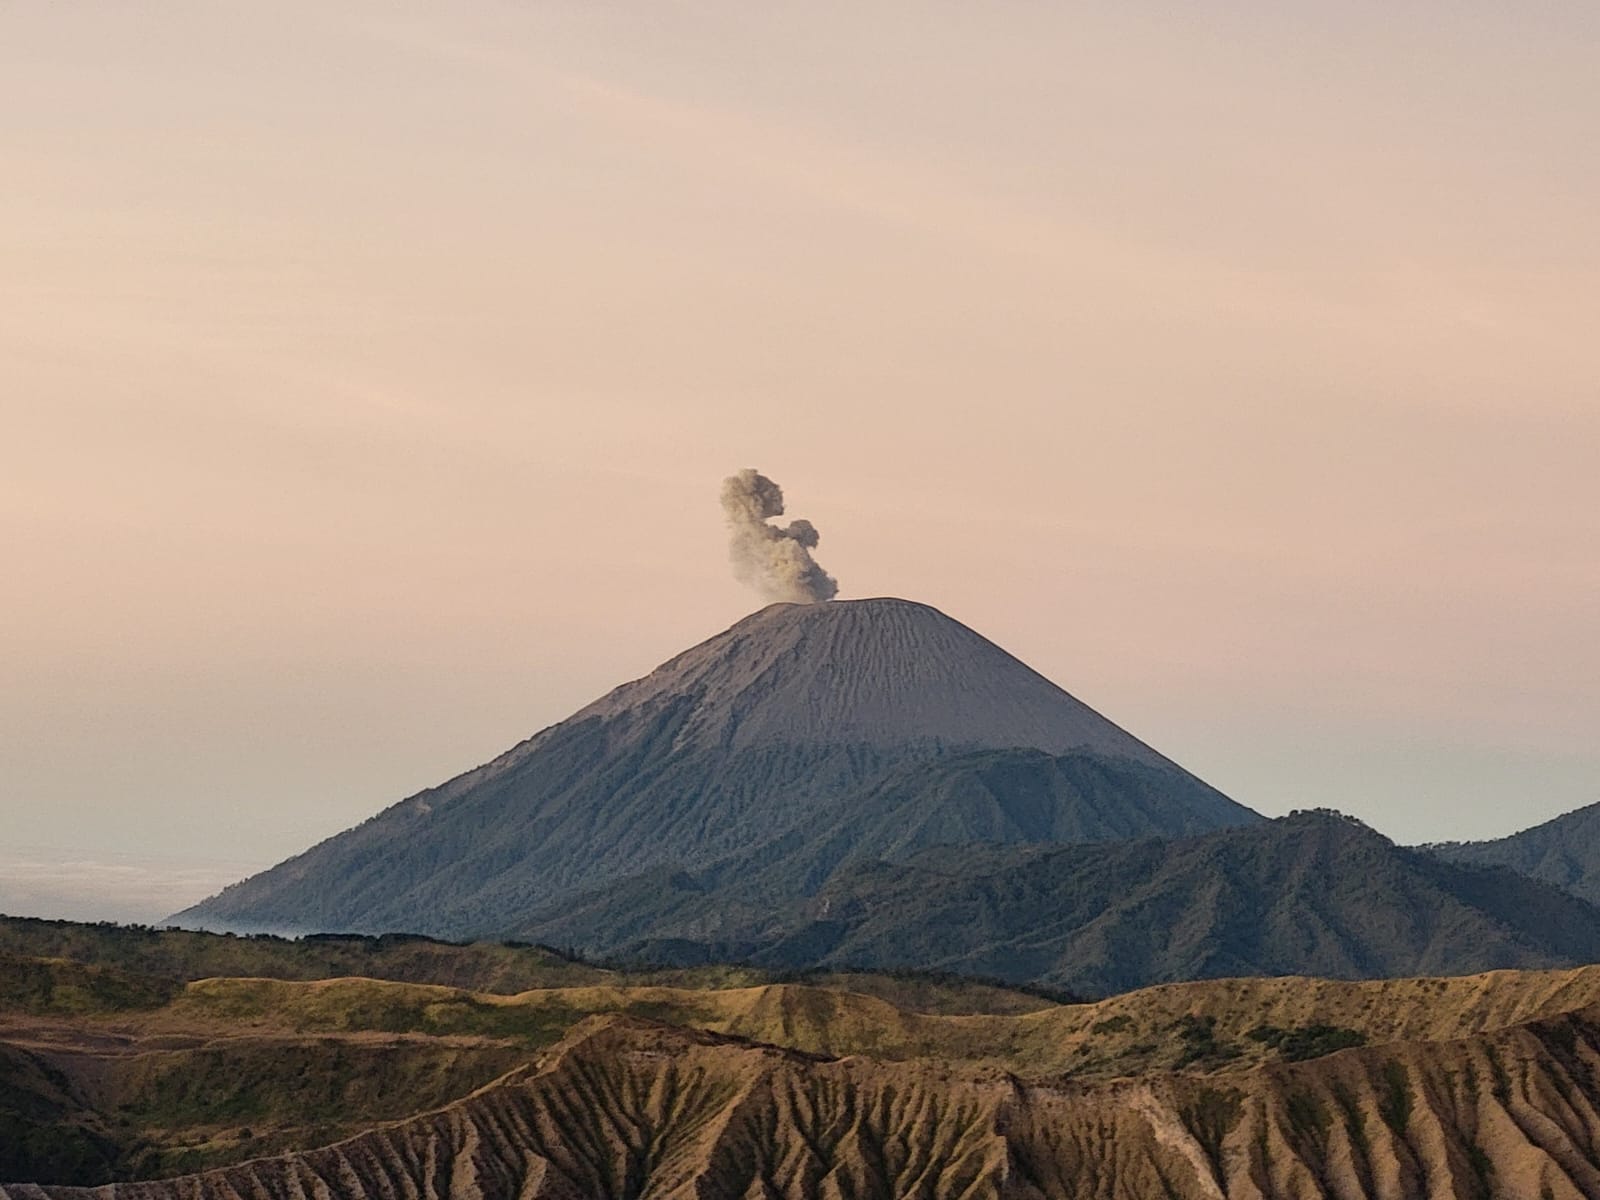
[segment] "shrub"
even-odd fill
[[[1286,1029],[1263,1025],[1250,1030],[1246,1036],[1255,1041],[1263,1043],[1289,1061],[1302,1061],[1319,1057],[1341,1050],[1365,1045],[1366,1037],[1359,1030],[1321,1024]]]

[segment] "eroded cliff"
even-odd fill
[[[1241,1069],[1092,1081],[1023,1081],[1004,1071],[852,1057],[837,1060],[624,1017],[590,1017],[545,1055],[454,1105],[314,1151],[272,1157],[174,1180],[118,1184],[95,1190],[26,1185],[0,1188],[3,1200],[302,1200],[306,1197],[521,1197],[525,1200],[595,1200],[600,1197],[796,1200],[851,1197],[1174,1198],[1380,1198],[1509,1196],[1568,1200],[1600,1194],[1600,1012],[1590,1008],[1465,1038],[1356,1048],[1299,1064],[1275,1060]]]

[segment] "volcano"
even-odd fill
[[[783,847],[825,815],[837,834],[829,863],[849,859],[855,836],[879,852],[972,841],[1095,841],[1130,835],[1179,836],[1242,825],[1259,819],[972,630],[927,605],[889,598],[812,604],[773,604],[475,769],[396,804],[369,820],[172,918],[175,923],[233,930],[413,932],[450,937],[504,936],[526,927],[528,917],[610,884],[747,857],[782,874]],[[977,751],[1021,757],[1018,769],[985,760],[983,773],[924,771],[943,762],[968,763]]]

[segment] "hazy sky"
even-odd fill
[[[0,12],[0,910],[154,918],[476,763],[726,625],[760,602],[731,579],[716,491],[724,474],[751,465],[780,480],[846,597],[908,595],[963,619],[1232,796],[1265,812],[1333,805],[1402,840],[1500,835],[1600,796],[1600,5],[1573,3],[670,4],[18,3]]]

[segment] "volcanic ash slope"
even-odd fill
[[[1140,787],[1167,786],[1180,820],[1152,832],[1175,834],[1242,824],[1257,819],[981,636],[928,606],[895,599],[769,606],[466,775],[402,801],[374,818],[177,916],[178,923],[249,930],[415,932],[454,937],[510,935],[538,911],[600,885],[660,867],[693,870],[805,826],[820,810],[906,766],[961,752],[1021,749],[1085,757],[1140,770]]]

